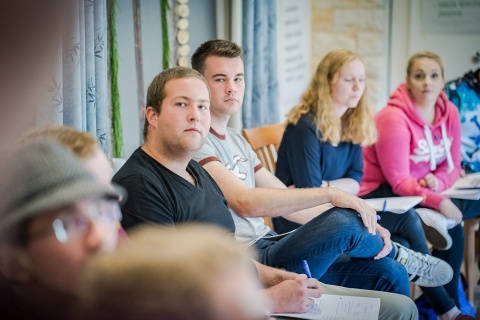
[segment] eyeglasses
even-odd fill
[[[68,208],[58,213],[51,226],[49,226],[30,236],[32,237],[46,235],[51,233],[52,227],[57,240],[62,243],[65,243],[70,240],[85,232],[89,229],[92,222],[101,224],[106,227],[110,227],[114,226],[120,221],[122,216],[118,202],[116,200],[98,199],[93,200],[85,200],[81,202],[73,208]]]

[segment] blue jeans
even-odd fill
[[[376,260],[352,259],[346,262],[337,262],[327,269],[323,276],[319,280],[324,283],[346,287],[387,292],[392,292],[409,296],[410,292],[408,277],[405,267],[393,259],[387,258]]]
[[[452,201],[460,210],[462,213],[464,221],[465,220],[472,218],[480,217],[480,200],[471,200],[455,199],[451,199]]]
[[[421,287],[422,291],[433,307],[437,315],[441,315],[452,309],[455,305],[459,306],[457,286],[458,285],[459,273],[463,255],[463,231],[460,225],[449,230],[452,240],[452,247],[448,250],[443,251],[439,250],[433,250],[432,255],[441,259],[449,263],[454,272],[454,276],[450,282],[444,286],[434,287]],[[378,212],[381,218],[379,224],[391,232],[392,238],[415,251],[427,254],[430,254],[426,239],[420,219],[414,208],[402,214],[397,214],[389,212]],[[382,185],[380,188],[362,198],[389,197],[396,196],[388,185]]]
[[[313,277],[330,284],[347,286],[352,288],[371,289],[382,289],[386,291],[409,295],[409,289],[408,276],[404,267],[393,259],[395,251],[390,252],[389,256],[379,260],[371,259],[383,248],[383,241],[379,235],[370,235],[354,210],[339,208],[332,208],[303,225],[294,232],[277,241],[261,239],[255,244],[258,251],[259,261],[269,266],[281,268],[298,273],[304,273],[302,261],[307,259]],[[351,257],[351,261],[333,264],[343,253]]]

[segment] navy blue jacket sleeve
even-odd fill
[[[294,184],[297,188],[314,187],[320,187],[322,183],[322,174],[320,166],[320,160],[322,156],[317,135],[317,130],[314,124],[306,121],[299,121],[296,126],[288,125],[284,134],[279,151],[277,163],[277,177],[287,185]]]
[[[359,183],[360,183],[363,175],[363,160],[362,149],[360,145],[353,145],[352,150],[352,159],[350,167],[348,169],[347,174],[342,178],[350,178],[355,180]]]
[[[279,150],[276,175],[281,180],[287,185],[294,184],[297,188],[316,187],[320,187],[323,180],[334,180],[342,178],[350,178],[355,180],[360,183],[363,172],[363,163],[361,146],[350,142],[342,142],[335,146],[328,142],[322,142],[319,134],[311,116],[303,116],[295,126],[288,124]]]

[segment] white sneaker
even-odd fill
[[[415,208],[416,211],[421,219],[424,231],[427,239],[432,245],[435,249],[442,250],[447,250],[451,247],[452,243],[452,239],[448,232],[449,227],[451,228],[455,225],[455,221],[450,221],[453,219],[448,219],[440,213],[434,210],[427,208]]]
[[[396,248],[397,252],[395,260],[404,265],[409,276],[410,281],[420,286],[427,287],[434,287],[444,285],[452,280],[453,274],[453,270],[450,265],[441,259],[414,251],[394,242],[393,244]]]

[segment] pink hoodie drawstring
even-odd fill
[[[445,150],[446,157],[448,166],[448,174],[454,169],[454,165],[450,149],[451,145],[446,132],[445,124],[442,122],[441,127],[442,139]],[[436,169],[437,165],[434,152],[434,146],[432,134],[430,129],[428,125],[424,125],[424,132],[426,139],[430,155],[430,170],[433,171]]]

